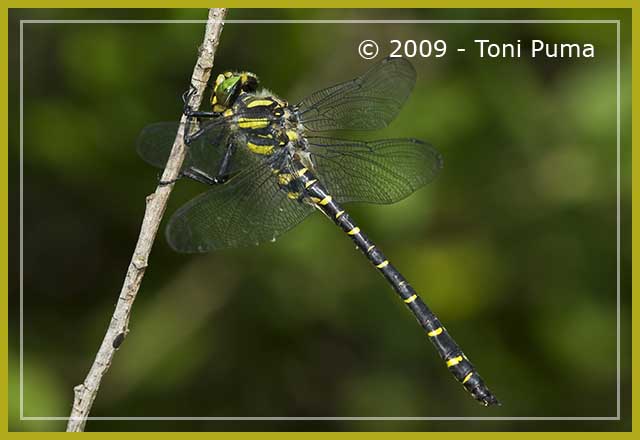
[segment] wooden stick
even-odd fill
[[[76,432],[83,431],[93,403],[96,397],[103,377],[109,368],[115,353],[129,331],[128,325],[132,308],[148,264],[148,259],[174,184],[164,185],[159,184],[154,193],[146,198],[146,208],[138,240],[114,311],[106,333],[90,370],[83,383],[73,388],[75,396],[67,427],[67,432]],[[208,82],[227,10],[223,8],[209,9],[203,44],[199,50],[199,55],[192,74],[191,83],[195,89],[190,98],[191,108],[199,108]],[[186,153],[186,148],[183,140],[186,117],[183,115],[169,158],[161,178],[161,182],[175,182],[179,175]]]

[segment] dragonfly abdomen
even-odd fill
[[[389,261],[380,249],[364,234],[351,217],[331,195],[311,171],[299,163],[294,171],[304,189],[304,196],[346,233],[353,240],[357,247],[388,281],[399,296],[414,315],[427,334],[428,338],[431,342],[451,373],[475,399],[486,406],[499,404],[498,400],[487,387],[479,374],[458,345],[450,335],[433,312],[427,306],[414,289],[403,276]]]

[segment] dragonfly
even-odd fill
[[[166,229],[167,242],[177,252],[196,253],[260,244],[273,241],[317,210],[341,229],[379,272],[413,314],[451,373],[474,398],[485,406],[500,404],[470,361],[439,320],[409,283],[343,207],[343,203],[356,202],[391,204],[405,198],[435,178],[443,166],[442,155],[431,144],[412,138],[399,138],[376,140],[352,140],[335,137],[335,133],[384,129],[394,120],[409,96],[416,82],[416,71],[408,59],[387,57],[375,64],[359,77],[315,92],[293,105],[260,86],[258,77],[250,72],[230,71],[219,74],[212,84],[211,110],[203,111],[189,107],[189,92],[183,96],[187,121],[184,139],[189,148],[180,175],[208,185],[209,189],[180,207],[171,218]],[[153,166],[164,168],[178,129],[177,122],[159,122],[145,127],[138,140],[137,149],[142,158]]]

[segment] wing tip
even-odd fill
[[[411,61],[406,57],[402,56],[396,57],[392,57],[391,55],[387,55],[381,62],[381,64],[395,63],[396,64],[406,66],[409,70],[414,80],[417,76],[417,72],[415,67]]]
[[[418,139],[412,138],[408,138],[407,141],[416,144],[424,146],[428,150],[432,156],[434,160],[434,170],[438,171],[444,168],[444,157],[441,152],[437,149],[429,142]]]

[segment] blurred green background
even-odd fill
[[[417,87],[395,123],[375,137],[411,136],[429,141],[444,154],[445,168],[434,183],[394,206],[352,205],[353,216],[418,290],[448,328],[504,405],[500,408],[482,408],[451,378],[410,313],[340,231],[317,214],[273,244],[200,256],[176,255],[159,235],[133,314],[130,334],[116,356],[93,407],[92,416],[233,416],[616,417],[616,41],[615,24],[227,24],[223,33],[214,70],[245,69],[258,73],[264,86],[294,103],[315,90],[360,74],[370,65],[356,54],[362,39],[446,39],[450,50],[444,58],[413,59],[418,75]],[[73,386],[83,381],[108,324],[138,234],[146,195],[154,190],[159,174],[135,155],[137,133],[149,122],[177,119],[203,33],[203,24],[24,24],[24,416],[68,416]],[[630,16],[626,11],[382,10],[231,10],[228,19],[622,19],[621,283],[622,415],[630,413],[630,122]],[[206,10],[35,10],[11,12],[11,126],[9,150],[11,193],[10,429],[15,430],[63,430],[66,422],[19,421],[19,325],[18,206],[19,198],[18,77],[19,19],[206,19]],[[90,421],[87,430],[315,430],[630,429],[627,422],[456,421],[318,421],[314,422]],[[590,42],[596,46],[596,59],[480,59],[471,42],[479,37],[504,42],[537,38],[552,42]],[[167,216],[204,187],[182,180],[172,196]]]

